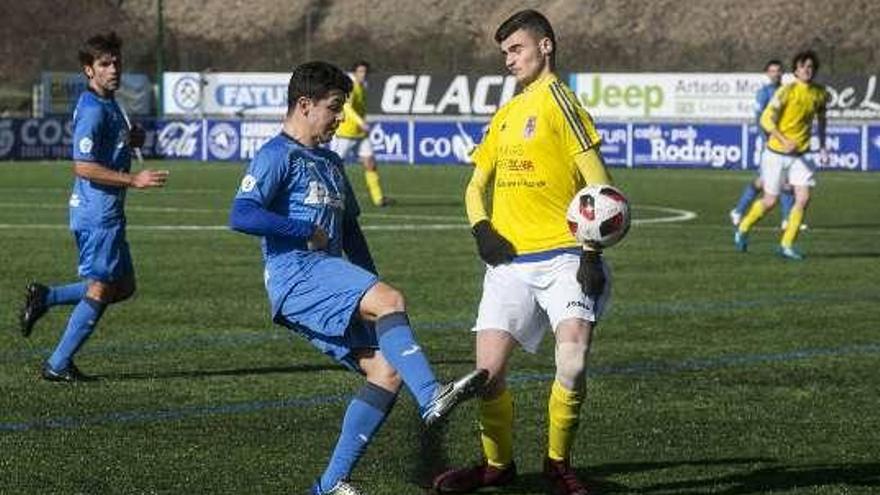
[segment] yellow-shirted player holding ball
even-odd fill
[[[384,195],[381,184],[372,146],[369,137],[369,126],[366,120],[366,94],[367,78],[370,67],[369,63],[365,61],[354,62],[350,75],[353,83],[353,88],[344,106],[344,119],[340,124],[329,147],[345,161],[352,152],[356,152],[363,166],[366,185],[371,199],[374,205],[382,207],[392,205],[394,200]]]
[[[761,200],[754,203],[735,231],[734,243],[737,250],[745,252],[748,247],[748,234],[753,225],[775,206],[783,184],[788,183],[794,188],[795,202],[790,212],[777,252],[781,257],[792,260],[801,260],[805,257],[793,247],[803,220],[803,216],[810,199],[810,189],[815,186],[813,168],[804,158],[804,154],[809,151],[812,123],[815,117],[820,145],[820,162],[826,163],[829,157],[825,146],[826,130],[826,105],[828,94],[823,86],[812,81],[820,65],[817,55],[810,50],[794,55],[792,66],[796,81],[779,88],[761,115],[760,124],[769,137],[761,161],[761,180],[763,184],[763,194]]]
[[[543,471],[557,495],[588,494],[570,466],[571,449],[579,421],[579,410],[585,398],[585,374],[592,333],[610,294],[610,278],[599,250],[578,245],[566,224],[566,210],[573,196],[586,184],[611,184],[599,151],[600,138],[589,115],[580,105],[572,92],[554,75],[556,42],[551,25],[541,13],[524,9],[503,22],[495,34],[507,67],[524,90],[495,113],[484,139],[471,156],[476,166],[466,192],[467,211],[480,256],[488,265],[476,323],[476,362],[491,373],[479,409],[484,462],[474,467],[449,471],[434,479],[434,489],[441,493],[468,493],[481,487],[509,484],[516,475],[512,446],[513,400],[506,383],[509,357],[517,346],[535,353],[549,324],[555,336],[556,375],[549,402],[549,443]],[[491,186],[492,214],[487,213],[485,196]]]

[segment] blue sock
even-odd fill
[[[320,491],[313,490],[313,493],[321,493],[333,488],[338,481],[348,479],[357,462],[365,452],[366,448],[388,415],[396,399],[396,394],[374,384],[367,382],[361,389],[356,397],[350,402],[344,417],[339,438],[326,470],[318,481]]]
[[[415,341],[407,316],[405,312],[397,312],[380,317],[376,323],[376,330],[379,348],[385,358],[398,373],[409,390],[415,398],[421,410],[425,409],[430,403],[439,384],[421,348]]]
[[[757,197],[758,191],[754,186],[753,182],[749,182],[744,188],[738,201],[735,207],[735,211],[741,215],[745,215],[747,212],[749,207],[755,199]]]
[[[88,283],[83,281],[65,285],[49,287],[45,302],[48,306],[63,305],[68,305],[76,303],[85,297],[88,287]]]
[[[60,371],[68,367],[72,358],[90,336],[104,311],[106,304],[87,297],[84,297],[75,307],[71,314],[66,328],[57,347],[47,362],[50,368],[56,371]]]
[[[787,221],[791,210],[794,204],[795,200],[793,191],[789,190],[783,190],[780,196],[780,212],[782,217],[782,221]]]

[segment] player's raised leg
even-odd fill
[[[83,281],[57,286],[48,286],[34,281],[27,285],[25,291],[25,300],[19,313],[20,331],[24,337],[29,337],[36,323],[51,307],[59,305],[70,305],[75,304],[81,300],[87,289],[87,283]]]
[[[399,291],[384,283],[378,281],[362,298],[360,306],[361,314],[368,319],[374,319],[379,348],[385,358],[398,373],[418,403],[421,415],[426,424],[431,425],[446,415],[459,403],[476,395],[487,379],[487,371],[479,369],[475,370],[452,382],[442,385],[438,381],[421,347],[415,340],[406,311],[404,297]]]

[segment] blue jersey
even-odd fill
[[[297,283],[310,276],[310,269],[323,257],[329,256],[341,257],[343,252],[342,240],[345,216],[358,216],[360,211],[350,184],[345,174],[342,162],[338,155],[327,149],[305,147],[289,136],[282,133],[268,141],[257,153],[248,168],[235,198],[255,200],[270,212],[295,220],[303,220],[319,226],[328,234],[329,242],[326,250],[319,252],[309,250],[305,239],[277,236],[266,236],[261,240],[265,267],[265,282],[272,308],[272,315],[276,314],[287,295]]]
[[[93,163],[116,171],[129,172],[131,160],[128,144],[128,126],[116,101],[111,98],[101,98],[91,91],[86,91],[80,96],[74,114],[73,161]],[[126,188],[98,184],[77,176],[75,180],[69,203],[70,207],[70,226],[72,230],[83,230],[93,228],[106,228],[124,224],[124,202]]]
[[[777,89],[781,86],[780,84],[768,83],[760,88],[756,94],[754,105],[755,118],[756,124],[761,132],[763,132],[760,122],[762,113],[769,103]]]

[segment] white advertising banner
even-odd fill
[[[750,120],[754,118],[754,104],[756,92],[769,81],[763,74],[757,73],[575,73],[570,75],[569,84],[583,105],[598,119],[678,119],[701,120]]]
[[[287,107],[287,89],[290,73],[210,73],[188,72],[166,72],[163,79],[164,91],[164,112],[168,115],[186,115],[197,116],[204,115],[251,116],[283,116]]]

